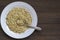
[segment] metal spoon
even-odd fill
[[[42,30],[42,28],[33,26],[28,26],[31,28],[38,30]]]

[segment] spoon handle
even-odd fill
[[[42,30],[42,28],[38,27],[30,26],[30,27],[35,29],[38,30]]]

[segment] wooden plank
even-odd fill
[[[54,13],[44,12],[46,13],[42,12],[44,13],[39,13],[41,14],[37,13],[38,17],[38,23],[60,23],[60,13]]]

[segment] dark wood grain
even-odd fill
[[[38,25],[36,26],[41,26],[42,30],[40,31],[36,31],[30,36],[24,39],[20,39],[23,40],[60,40],[60,0],[0,0],[0,13],[1,13],[5,6],[12,2],[17,1],[23,1],[28,3],[33,6],[36,11],[36,12],[38,16]],[[1,27],[0,28],[0,40],[17,40],[15,39],[14,39],[6,35],[3,31]]]

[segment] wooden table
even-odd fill
[[[33,6],[37,13],[38,17],[38,25],[36,26],[41,26],[42,30],[40,31],[36,31],[30,36],[24,39],[21,40],[60,40],[60,0],[21,0],[19,1],[23,1],[28,3]],[[1,13],[5,6],[12,2],[16,1],[18,0],[0,0],[0,13]],[[17,40],[15,39],[14,39],[6,35],[3,31],[1,27],[0,28],[0,40]]]

